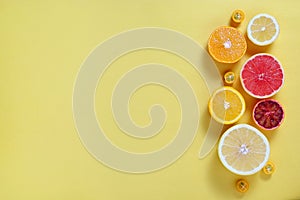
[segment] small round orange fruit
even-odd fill
[[[249,187],[249,183],[244,179],[240,179],[238,180],[237,180],[236,184],[236,188],[239,192],[243,193],[247,191],[248,191]]]
[[[232,21],[238,24],[242,22],[245,18],[245,13],[241,10],[238,9],[238,10],[233,11],[231,19],[232,19]]]
[[[270,161],[269,160],[263,168],[263,172],[268,175],[269,175],[273,173],[274,173],[275,169],[275,166],[273,162]]]
[[[231,71],[229,71],[224,74],[224,79],[225,83],[229,84],[233,84],[236,78],[235,75],[235,73]]]

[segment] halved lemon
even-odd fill
[[[276,19],[272,16],[268,14],[259,14],[253,17],[250,21],[247,28],[247,34],[249,39],[255,44],[259,46],[265,46],[270,44],[274,42],[278,36],[280,31],[279,25]]]
[[[222,163],[227,169],[235,174],[240,175],[250,175],[254,174],[262,169],[266,164],[269,158],[270,150],[270,146],[267,138],[257,129],[247,124],[238,124],[228,129],[222,136],[219,142],[218,148],[218,152],[219,158]]]
[[[233,88],[228,86],[225,86],[220,88],[215,91],[210,99],[209,104],[209,111],[212,117],[218,122],[225,124],[231,124],[236,122],[241,118],[245,111],[245,101],[243,97],[238,91]]]

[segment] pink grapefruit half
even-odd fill
[[[253,97],[261,99],[270,97],[276,94],[281,88],[284,82],[284,73],[283,68],[280,62],[272,55],[264,53],[260,53],[253,56],[246,61],[241,70],[240,75],[241,84],[246,92]]]
[[[256,124],[261,128],[265,130],[272,130],[280,126],[284,118],[284,111],[282,107],[279,102],[273,99],[263,99],[258,102],[254,107],[252,117]]]

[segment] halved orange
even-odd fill
[[[245,101],[243,97],[238,91],[233,88],[228,86],[224,86],[214,92],[209,102],[209,111],[211,115],[217,122],[225,124],[230,124],[234,123],[239,120],[244,113],[245,111]]]
[[[217,61],[223,63],[234,63],[240,60],[245,53],[247,48],[247,44],[245,38],[241,32],[237,29],[232,27],[226,26],[222,26],[214,30],[210,36],[208,43],[208,50],[211,56]]]

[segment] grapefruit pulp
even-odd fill
[[[281,88],[284,82],[284,72],[282,66],[278,60],[273,56],[269,54],[264,53],[260,53],[253,56],[246,61],[242,68],[240,73],[240,77],[241,83],[245,91],[250,95],[256,98],[267,98],[272,96],[276,94]]]

